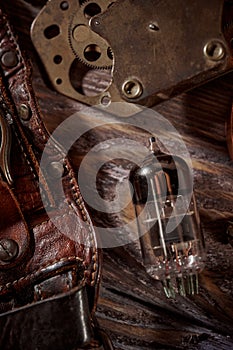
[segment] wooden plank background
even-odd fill
[[[229,74],[203,86],[156,106],[155,110],[159,112],[173,124],[182,136],[191,155],[194,171],[195,192],[200,212],[202,226],[206,243],[207,259],[206,268],[200,277],[200,295],[185,298],[179,297],[175,300],[167,300],[164,295],[161,284],[147,276],[142,265],[137,242],[112,249],[105,249],[103,253],[103,272],[97,314],[100,325],[110,334],[116,350],[195,349],[233,349],[232,323],[233,319],[233,240],[227,232],[229,222],[233,220],[232,200],[233,196],[233,179],[232,162],[228,155],[225,136],[225,122],[231,110],[233,87],[233,74]],[[33,82],[45,123],[51,132],[63,121],[73,113],[82,109],[83,105],[57,93],[47,84],[42,67],[31,43],[29,33],[30,25],[45,1],[1,0],[0,5],[5,8],[18,33],[21,44],[31,58],[33,69]],[[143,143],[147,135],[133,128],[128,130],[115,126],[105,126],[82,138],[72,149],[71,157],[77,172],[82,159],[95,144],[113,137],[130,137]],[[113,161],[101,170],[98,182],[99,190],[106,199],[114,198],[117,181],[128,176],[129,165],[124,162]],[[119,224],[120,215],[101,215],[89,208],[94,224],[103,226]],[[102,75],[92,75],[86,83],[88,89],[98,89],[103,83]],[[91,121],[87,119],[79,121],[87,123]]]

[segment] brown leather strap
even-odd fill
[[[0,348],[7,349],[70,349],[92,343],[92,314],[95,310],[99,271],[99,258],[96,246],[96,239],[92,224],[82,198],[70,163],[62,147],[53,140],[47,150],[47,163],[46,173],[57,162],[63,167],[62,183],[65,196],[61,198],[59,193],[50,191],[50,184],[45,175],[39,180],[41,155],[50,136],[42,121],[31,85],[29,64],[24,58],[6,16],[0,11],[0,100],[1,116],[3,121],[10,119],[10,130],[12,134],[11,148],[7,147],[6,154],[10,156],[2,162],[10,162],[8,178],[3,175],[2,180],[9,180],[9,184],[0,182],[0,216],[5,218],[0,223],[0,247],[2,251],[0,267],[0,326],[2,331],[0,337]],[[4,255],[7,251],[9,242],[16,245],[15,256],[10,261],[4,262]],[[53,213],[53,220],[49,218],[43,207],[44,202],[48,204],[50,212]],[[85,288],[89,285],[90,292],[87,299]],[[41,185],[44,198],[42,203],[39,184]],[[51,181],[55,182],[52,175]]]
[[[39,162],[46,143],[50,136],[42,121],[32,88],[30,78],[31,73],[27,62],[23,57],[15,37],[5,15],[0,10],[0,56],[6,56],[1,62],[3,77],[0,81],[4,105],[7,105],[13,120],[15,141],[11,159],[12,167],[12,175],[14,182],[14,192],[29,226],[33,231],[35,242],[35,250],[33,258],[24,273],[26,274],[35,273],[39,267],[47,262],[52,264],[57,260],[58,252],[60,258],[73,256],[77,257],[82,261],[85,272],[84,276],[87,283],[94,286],[98,276],[98,253],[96,249],[96,239],[89,215],[83,201],[71,166],[62,148],[54,141],[50,141],[50,146],[46,148],[47,152],[48,172],[51,165],[55,163],[62,164],[64,169],[62,181],[65,198],[61,199],[56,191],[50,192],[48,181],[42,179],[43,194],[51,208],[58,211],[52,223],[47,217],[35,214],[43,208],[40,196],[39,181]],[[23,276],[14,271],[15,277],[12,282]],[[56,250],[51,253],[47,251],[52,247],[53,243]],[[1,277],[0,282],[5,283],[5,278]],[[75,228],[72,219],[75,215]],[[69,249],[65,249],[69,241]],[[25,119],[25,109],[28,113]],[[50,181],[55,182],[53,176]],[[43,252],[41,246],[43,242]],[[60,236],[59,241],[56,239]]]
[[[79,346],[84,346],[91,343],[93,339],[93,334],[87,296],[85,287],[73,289],[71,292],[60,295],[58,297],[35,303],[4,314],[0,318],[0,348],[6,350],[31,350],[35,349],[42,350],[71,350],[75,349]]]
[[[0,11],[0,106],[4,119],[11,119],[12,145],[9,159],[11,187],[3,182],[0,191],[4,197],[4,202],[0,208],[0,215],[7,217],[7,207],[9,207],[12,219],[4,221],[0,235],[0,240],[6,236],[19,244],[17,255],[10,263],[3,263],[0,267],[8,267],[0,271],[0,348],[7,350],[57,349],[70,350],[81,348],[112,349],[111,343],[107,336],[101,337],[93,321],[99,282],[99,255],[95,233],[83,200],[71,165],[63,148],[52,139],[45,151],[45,146],[50,137],[42,121],[31,83],[31,70],[28,61],[23,57],[12,29],[5,15]],[[55,163],[63,167],[62,183],[65,196],[61,197],[59,191],[50,191],[50,184],[57,182],[50,171]],[[47,163],[39,182],[41,152],[46,152]],[[53,219],[49,218],[43,206],[46,202]],[[41,200],[39,184],[42,188],[43,201]],[[25,236],[29,241],[23,242]]]

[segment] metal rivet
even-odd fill
[[[17,243],[12,239],[1,239],[0,242],[0,261],[7,262],[9,262],[15,258],[18,254],[19,248]]]
[[[56,178],[57,179],[62,177],[64,169],[63,164],[59,162],[51,162],[47,169],[48,173],[52,178]]]
[[[101,99],[101,104],[104,106],[108,106],[111,102],[111,97],[108,95],[104,95]]]
[[[205,56],[210,60],[214,61],[218,61],[222,59],[225,55],[225,49],[222,43],[223,42],[221,42],[217,40],[211,40],[205,45],[203,51]]]
[[[93,23],[93,26],[99,26],[100,25],[100,21],[98,19],[94,19],[93,22],[91,21],[91,25]]]
[[[137,98],[141,96],[143,91],[141,83],[138,80],[134,79],[128,79],[123,83],[122,87],[122,91],[126,98],[127,97],[129,99],[133,99]]]
[[[3,54],[1,58],[1,63],[5,66],[9,68],[11,68],[15,67],[18,63],[18,59],[17,55],[15,51],[7,51],[4,53]]]
[[[153,31],[159,31],[159,29],[158,25],[154,23],[150,23],[149,25],[149,29]]]
[[[22,104],[19,106],[19,110],[18,110],[20,118],[25,121],[29,120],[31,116],[31,112],[29,107],[25,104]]]
[[[62,1],[60,5],[61,10],[63,10],[64,11],[69,9],[69,3],[66,1]]]

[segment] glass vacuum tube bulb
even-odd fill
[[[133,200],[138,226],[143,263],[148,274],[155,279],[162,281],[167,297],[175,297],[176,292],[182,295],[198,293],[198,273],[203,270],[205,257],[204,242],[201,230],[199,217],[192,188],[192,179],[189,167],[183,159],[177,156],[173,156],[155,150],[155,139],[153,136],[150,140],[151,152],[140,167],[135,165],[130,174],[130,178],[133,188]]]

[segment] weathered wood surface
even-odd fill
[[[171,349],[233,349],[232,327],[233,319],[233,246],[227,231],[228,222],[233,220],[233,179],[232,162],[229,158],[225,138],[225,121],[230,112],[233,98],[233,74],[229,74],[199,88],[159,105],[155,109],[172,122],[184,139],[192,158],[194,170],[195,188],[206,243],[207,255],[206,269],[201,276],[199,296],[185,298],[179,297],[175,300],[166,300],[161,285],[147,276],[141,264],[137,243],[111,249],[104,249],[103,272],[97,315],[100,325],[110,334],[116,350]],[[0,4],[5,6],[18,32],[22,44],[27,51],[33,63],[33,82],[45,122],[52,132],[62,121],[73,113],[83,108],[81,104],[58,94],[46,85],[39,62],[29,38],[30,24],[45,1],[2,0]],[[82,138],[72,151],[71,156],[77,170],[83,157],[95,144],[113,137],[130,137],[143,142],[145,135],[137,130],[106,126]],[[105,198],[114,198],[117,180],[127,177],[129,166],[118,161],[112,161],[100,171],[99,188]],[[90,209],[94,223],[105,225],[119,225],[120,215],[110,216],[99,214]],[[97,76],[94,80],[87,83],[91,89],[102,82]],[[88,118],[79,122],[90,123]]]

